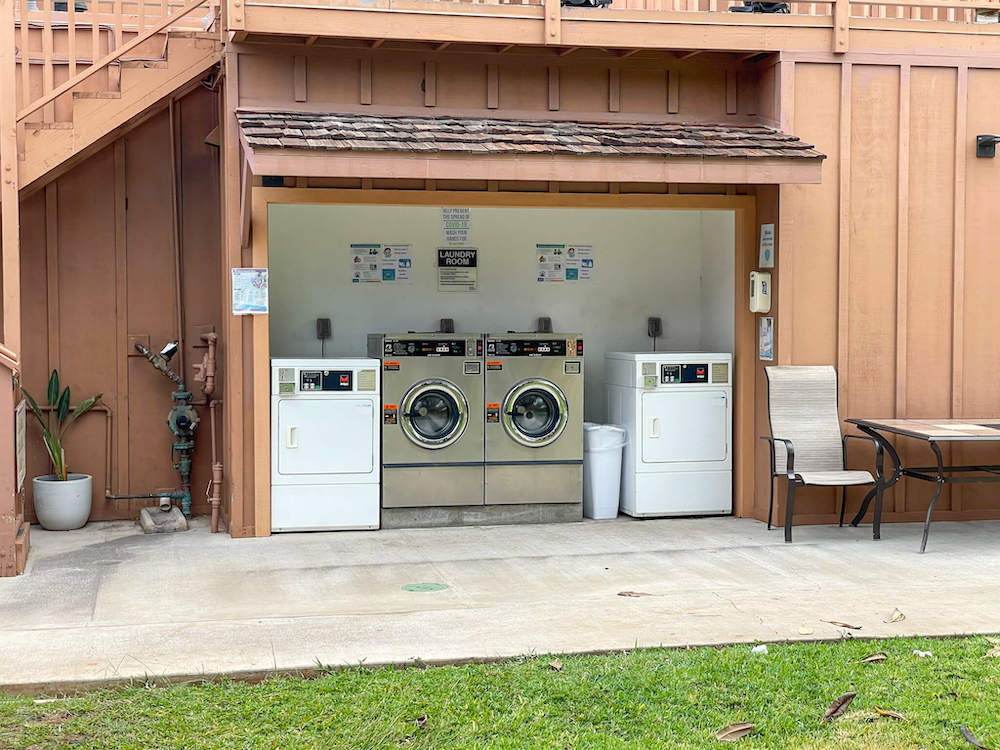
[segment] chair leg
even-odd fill
[[[772,527],[773,511],[774,506],[775,478],[773,474],[770,479],[770,490],[769,511],[767,525],[767,530],[770,531]]]
[[[792,542],[792,524],[794,505],[794,497],[796,486],[795,480],[789,479],[788,484],[787,496],[785,514],[785,528],[784,535],[786,544]]]
[[[846,485],[842,489],[842,501],[841,505],[840,514],[839,526],[843,527],[845,518],[846,504]]]

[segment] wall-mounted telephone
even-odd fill
[[[750,312],[755,313],[766,313],[770,312],[771,306],[771,272],[751,271],[750,276]]]

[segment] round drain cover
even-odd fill
[[[447,585],[441,583],[425,582],[421,582],[419,583],[412,583],[404,585],[403,590],[411,592],[430,592],[439,591],[447,589]]]

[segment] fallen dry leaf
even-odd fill
[[[901,713],[891,710],[883,709],[878,706],[874,706],[875,710],[879,715],[899,720],[904,720],[905,722],[905,717]]]
[[[563,662],[559,659],[554,659],[548,663],[549,668],[560,673],[563,669]]]
[[[627,597],[634,597],[634,598],[655,596],[656,595],[644,592],[626,591],[622,591],[617,594],[618,596]]]
[[[862,626],[854,625],[846,623],[839,621],[827,620],[822,621],[826,622],[835,626],[848,629],[854,630],[858,630],[862,629]]]
[[[849,692],[842,695],[830,704],[827,710],[822,717],[822,721],[830,721],[840,716],[844,713],[856,696],[857,692]]]
[[[879,652],[868,655],[861,660],[861,663],[880,663],[886,661],[888,657],[884,652]]]
[[[1000,645],[996,645],[987,652],[984,656],[989,657],[1000,658]]]
[[[901,612],[898,608],[894,608],[888,619],[882,621],[889,624],[899,622],[905,620],[905,614]]]
[[[798,629],[799,634],[805,635],[813,634],[814,630],[804,625]]]
[[[420,716],[413,720],[417,727],[421,729],[425,727],[428,721],[428,717],[426,713],[422,713]]]
[[[986,746],[982,744],[968,728],[967,726],[963,725],[960,728],[960,732],[967,742],[980,749],[981,750],[990,750]]]
[[[991,643],[996,645],[1000,645],[1000,638],[996,637],[992,637],[986,636],[985,640]]]
[[[754,724],[747,722],[741,722],[732,724],[718,731],[716,735],[716,740],[724,742],[734,742],[739,740],[751,733],[755,728]]]

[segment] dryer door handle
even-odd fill
[[[285,447],[289,449],[296,449],[299,447],[298,442],[298,428],[295,426],[290,426],[287,431]]]
[[[648,437],[655,439],[659,439],[661,436],[661,420],[657,417],[653,417],[650,422],[650,428]]]

